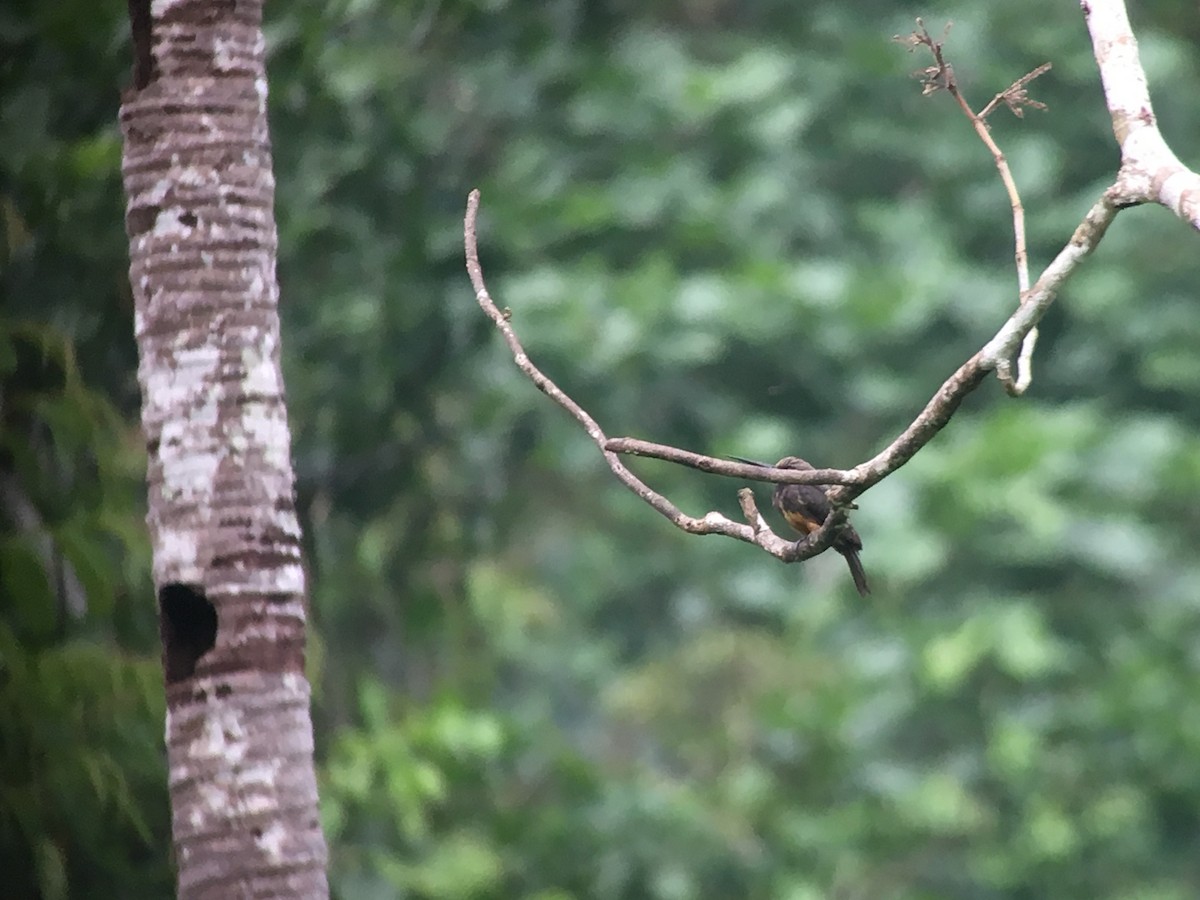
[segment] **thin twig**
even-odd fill
[[[739,505],[747,522],[756,533],[768,527],[758,510],[753,492],[750,488],[741,488],[738,492]]]
[[[1050,70],[1051,64],[1045,63],[1020,78],[999,94],[979,113],[975,113],[965,97],[944,54],[944,44],[930,35],[922,20],[917,18],[918,31],[902,41],[912,50],[919,46],[928,47],[936,64],[920,72],[924,85],[924,94],[944,89],[952,96],[992,156],[1009,199],[1013,217],[1014,251],[1020,301],[1024,302],[1030,286],[1024,210],[1016,183],[1004,154],[992,136],[986,119],[999,103],[1004,102],[1014,114],[1021,117],[1026,106],[1045,110],[1045,105],[1031,99],[1025,89],[1031,81]],[[1017,376],[1013,378],[1010,358],[997,361],[997,375],[1008,393],[1014,396],[1022,395],[1032,382],[1032,357],[1037,339],[1037,330],[1035,326],[1025,334],[1017,364]]]
[[[979,117],[986,120],[1000,103],[1004,103],[1016,117],[1022,118],[1024,114],[1024,108],[1029,107],[1041,110],[1046,110],[1045,104],[1031,99],[1025,89],[1029,83],[1051,69],[1052,64],[1048,62],[1039,66],[1016,81],[1003,91],[995,95],[985,108],[978,113]]]
[[[618,454],[655,458],[719,475],[773,483],[831,485],[855,483],[844,471],[832,469],[795,470],[753,465],[720,458],[712,457],[670,446],[627,437],[607,439],[604,448]]]

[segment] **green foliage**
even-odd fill
[[[84,384],[72,345],[50,326],[0,319],[0,494],[4,498],[0,529],[0,721],[5,722],[0,743],[0,867],[12,895],[46,898],[166,893],[172,885],[162,837],[168,832],[164,758],[161,745],[162,689],[157,657],[129,655],[122,647],[150,647],[153,606],[133,610],[132,602],[150,596],[142,505],[144,463],[136,447],[136,428],[122,421],[109,399]]]
[[[947,52],[976,106],[1044,60],[1055,64],[1031,89],[1050,111],[991,121],[1025,196],[1034,269],[1052,258],[1110,177],[1117,157],[1077,7],[1071,4],[699,3],[355,3],[267,5],[289,404],[321,665],[316,720],[334,891],[343,898],[1072,897],[1194,897],[1200,720],[1193,634],[1200,623],[1200,536],[1194,236],[1160,208],[1125,211],[1044,323],[1033,391],[1017,402],[987,384],[912,463],[864,496],[855,517],[876,594],[860,602],[836,556],[784,568],[741,544],[682,536],[614,482],[579,428],[522,378],[474,304],[461,264],[461,214],[468,189],[483,189],[481,249],[489,284],[536,360],[608,429],[713,452],[851,465],[883,446],[1016,302],[1008,203],[987,153],[946,97],[923,98],[908,74],[927,63],[890,41],[921,13],[933,29],[953,18]],[[140,505],[140,449],[114,113],[126,55],[119,4],[62,12],[27,2],[0,17],[6,64],[0,137],[2,472],[34,512],[0,532],[5,735],[3,865],[44,897],[168,894],[158,692],[145,661],[155,633]],[[1185,160],[1197,133],[1196,10],[1162,0],[1133,11],[1160,119]],[[689,512],[737,512],[734,483],[640,460],[637,470]]]
[[[51,900],[73,896],[167,895],[173,885],[163,852],[162,836],[169,831],[161,725],[164,710],[158,661],[128,659],[97,643],[74,641],[36,652],[20,644],[10,628],[0,625],[0,716],[6,725],[0,743],[0,864],[5,872],[6,888],[13,896],[42,897]]]

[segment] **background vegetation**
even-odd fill
[[[988,384],[911,464],[864,497],[855,519],[876,593],[860,601],[836,555],[788,568],[741,544],[683,536],[614,483],[583,433],[521,378],[475,305],[461,263],[461,215],[468,189],[483,189],[482,253],[490,284],[537,360],[610,429],[711,452],[851,465],[883,446],[1014,304],[1010,217],[989,157],[946,97],[923,98],[908,74],[927,63],[889,40],[922,14],[933,28],[952,18],[949,55],[976,106],[1043,60],[1055,66],[1033,89],[1050,111],[994,121],[1028,205],[1034,270],[1057,252],[1118,161],[1078,5],[1067,2],[580,2],[337,0],[267,6],[289,402],[310,568],[317,734],[333,887],[341,898],[1134,898],[1193,898],[1200,892],[1200,427],[1196,236],[1159,208],[1127,211],[1045,321],[1034,390],[1016,402]],[[142,513],[142,454],[115,115],[129,66],[124,4],[15,0],[0,17],[0,834],[0,869],[19,897],[168,897],[172,891],[156,630]],[[1165,136],[1194,164],[1200,143],[1200,13],[1183,0],[1156,0],[1132,10]],[[736,483],[646,461],[637,467],[690,511],[736,510]]]

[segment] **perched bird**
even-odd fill
[[[781,514],[792,528],[803,535],[811,534],[820,528],[832,511],[832,506],[827,496],[825,485],[776,484],[773,495],[773,505]],[[856,587],[860,595],[866,596],[871,592],[859,555],[863,545],[859,534],[847,522],[834,539],[831,547],[846,559]],[[799,457],[787,456],[775,463],[776,468],[812,470],[813,466]],[[763,467],[769,467],[767,463],[738,457],[729,457],[737,461]]]

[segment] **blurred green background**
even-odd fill
[[[1031,91],[1050,111],[993,120],[1026,201],[1034,274],[1060,249],[1119,161],[1077,3],[727,0],[337,1],[267,5],[287,389],[311,581],[311,659],[323,810],[338,898],[650,898],[1192,898],[1200,895],[1200,324],[1197,237],[1158,207],[1126,211],[1045,320],[1031,393],[1013,401],[989,381],[912,463],[863,497],[855,517],[875,594],[861,601],[836,555],[786,567],[744,544],[680,534],[615,482],[584,433],[522,377],[475,303],[462,265],[461,218],[468,190],[482,188],[481,251],[490,286],[538,362],[609,430],[711,452],[851,466],[886,445],[951,371],[988,338],[1015,303],[1009,206],[988,154],[946,95],[923,99],[911,73],[929,62],[890,40],[922,14],[934,32],[953,19],[947,52],[976,107],[1044,60],[1055,66]],[[130,67],[125,3],[15,0],[0,15],[0,869],[15,898],[169,897],[173,891],[162,735],[163,703],[143,506],[143,471],[116,113]],[[1132,10],[1162,129],[1193,165],[1200,145],[1200,13],[1192,2],[1156,0]],[[693,515],[716,507],[736,517],[736,483],[649,460],[635,468]]]

